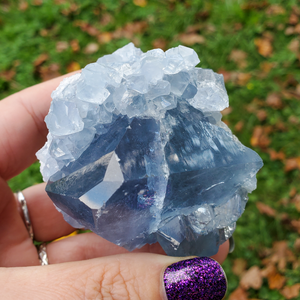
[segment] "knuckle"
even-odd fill
[[[95,276],[88,277],[85,286],[85,299],[110,300],[140,300],[139,290],[138,285],[138,280],[129,265],[122,263],[117,259],[112,263],[110,263],[104,266],[100,272]]]

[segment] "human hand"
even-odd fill
[[[37,250],[27,232],[18,203],[13,193],[8,186],[7,181],[21,172],[36,160],[35,152],[42,147],[46,140],[47,130],[44,119],[49,110],[51,99],[50,95],[62,79],[61,77],[24,90],[5,99],[0,102],[0,224],[1,231],[0,242],[0,267],[20,267],[31,266],[27,268],[0,268],[1,292],[1,299],[124,299],[166,299],[162,281],[162,275],[167,266],[186,258],[167,257],[159,244],[145,246],[130,253],[126,250],[111,243],[92,233],[81,234],[48,244],[47,251],[49,266],[40,266]],[[23,191],[27,204],[33,229],[35,240],[42,241],[50,241],[69,234],[75,229],[65,222],[62,216],[55,208],[45,191],[45,184],[40,184],[29,188]],[[229,246],[227,241],[220,248],[219,252],[214,258],[221,263],[227,255]],[[186,299],[199,299],[196,294],[193,298],[189,297]],[[208,294],[213,295],[206,286]]]

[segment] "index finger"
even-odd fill
[[[47,129],[44,119],[49,110],[51,99],[51,93],[65,77],[71,76],[76,73],[71,73],[34,86],[26,89],[10,96],[0,102],[0,177],[7,180],[15,176],[32,164],[36,159],[35,154],[43,145],[46,141]]]

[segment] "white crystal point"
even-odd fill
[[[81,131],[84,126],[84,124],[81,118],[77,107],[75,103],[61,100],[62,101],[52,101],[50,108],[49,114],[46,116],[45,121],[50,132],[54,135],[59,136],[66,135]]]
[[[215,73],[211,70],[207,69],[195,68],[194,73],[195,82],[198,90],[194,98],[190,99],[189,102],[194,107],[203,111],[220,111],[224,109],[229,106],[229,100],[224,83],[223,75]]]

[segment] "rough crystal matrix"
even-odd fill
[[[41,171],[47,184],[46,191],[66,220],[75,227],[84,227],[90,229],[107,240],[131,250],[158,241],[168,255],[184,256],[189,255],[206,256],[215,254],[220,244],[231,236],[235,228],[235,223],[244,210],[248,193],[256,189],[256,173],[262,166],[262,161],[256,153],[242,145],[221,120],[221,111],[228,106],[228,98],[222,76],[210,70],[195,67],[199,62],[198,56],[192,49],[181,46],[164,51],[157,49],[144,53],[131,43],[111,54],[103,56],[95,63],[87,65],[81,73],[65,79],[52,94],[53,101],[45,120],[49,131],[47,144],[36,154],[41,162]]]

